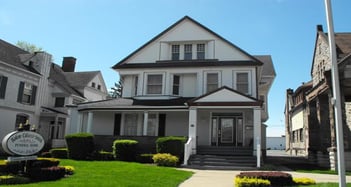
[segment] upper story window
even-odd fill
[[[250,94],[249,79],[249,72],[237,72],[236,75],[236,90],[245,94]]]
[[[0,99],[4,99],[5,97],[6,88],[7,84],[7,80],[8,78],[4,76],[0,76]]]
[[[191,60],[192,58],[192,44],[185,44],[184,47],[184,60]]]
[[[207,73],[206,82],[206,92],[210,92],[217,89],[219,86],[219,82],[218,73]]]
[[[35,104],[35,100],[37,87],[28,83],[22,82],[20,82],[19,88],[17,101],[20,103],[28,104],[33,105]]]
[[[95,88],[96,83],[94,82],[92,82],[91,85],[91,87]]]
[[[55,107],[64,107],[65,102],[65,98],[63,97],[56,97],[55,100]]]
[[[162,94],[162,89],[163,75],[161,74],[149,74],[147,77],[147,94]]]
[[[205,44],[197,44],[197,59],[205,59]]]
[[[101,85],[98,85],[97,88],[99,90],[101,90]]]
[[[134,79],[134,84],[132,94],[133,92],[134,96],[138,95],[138,76],[135,76]]]
[[[180,45],[172,45],[172,60],[179,60],[180,58]]]
[[[180,95],[180,75],[174,75],[173,77],[173,81],[172,94],[175,95]]]

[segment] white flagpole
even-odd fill
[[[331,74],[332,74],[333,98],[334,109],[335,119],[336,130],[337,158],[338,164],[337,164],[339,180],[339,187],[346,187],[345,168],[344,161],[344,148],[343,133],[342,114],[340,96],[340,89],[338,67],[336,55],[336,48],[335,44],[334,33],[332,13],[330,0],[325,0],[326,11],[328,30],[328,35],[332,65]]]

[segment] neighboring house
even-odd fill
[[[28,119],[30,124],[34,124],[38,132],[43,135],[48,145],[59,146],[64,146],[63,138],[65,134],[69,129],[69,119],[70,115],[65,105],[74,103],[75,104],[83,102],[105,99],[107,95],[107,90],[100,71],[88,72],[74,72],[74,68],[76,59],[72,57],[65,57],[62,68],[51,62],[51,55],[45,52],[37,52],[32,54],[0,39],[0,117],[1,121],[0,132],[0,140],[8,133],[17,129],[20,124],[25,124]]]
[[[333,94],[331,80],[331,63],[328,38],[321,25],[317,25],[317,33],[311,71],[311,81],[299,87],[295,92],[291,89],[287,90],[286,108],[285,112],[286,118],[286,147],[291,153],[304,155],[309,157],[312,162],[317,162],[320,166],[329,167],[335,170],[336,158],[336,138],[333,103]],[[340,86],[342,109],[342,118],[344,143],[346,164],[346,169],[351,170],[351,91],[351,33],[336,33],[335,38],[337,57],[337,61],[339,72]]]
[[[268,118],[267,100],[269,90],[276,75],[270,55],[254,57],[191,18],[186,16],[142,46],[112,67],[118,72],[123,83],[122,98],[117,99],[79,104],[75,110],[78,115],[73,124],[77,124],[77,129],[99,135],[130,137],[185,136],[190,137],[186,145],[189,149],[185,154],[196,154],[198,146],[211,146],[215,147],[228,146],[249,148],[251,156],[255,154],[256,146],[261,139],[263,145],[265,141],[265,127],[264,123]]]

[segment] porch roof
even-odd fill
[[[125,98],[111,99],[107,100],[90,102],[78,104],[78,109],[79,111],[88,110],[122,110],[145,109],[188,109],[188,107],[185,102],[192,98],[184,97],[178,97],[180,98],[164,99],[143,99]]]

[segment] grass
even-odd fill
[[[298,186],[301,187],[339,187],[339,184],[337,183],[317,183],[319,184],[311,185],[307,185],[309,186],[304,185]],[[346,187],[347,185],[347,187],[351,187],[351,183],[347,183]]]
[[[22,185],[14,185],[17,186],[31,187],[35,186],[56,187],[61,187],[68,186],[66,187],[107,186],[113,186],[117,187],[120,186],[127,187],[125,186],[134,187],[140,186],[147,187],[161,186],[168,187],[175,187],[192,175],[192,172],[178,170],[174,168],[160,167],[152,165],[114,161],[78,161],[62,159],[60,165],[62,166],[69,165],[75,167],[75,172],[72,176],[56,181],[34,183]]]
[[[298,169],[294,171],[297,171],[295,172],[308,173],[323,174],[330,174],[337,175],[338,173],[337,171],[329,170],[321,170],[317,169],[309,170]],[[347,176],[351,176],[351,172],[346,171],[345,173]]]

